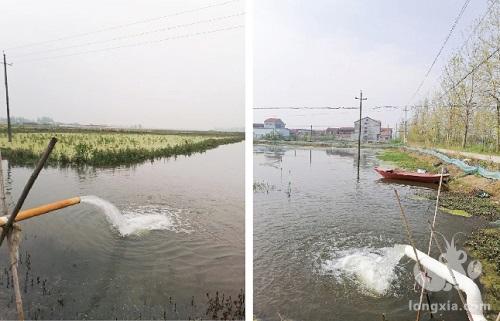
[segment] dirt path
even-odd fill
[[[459,154],[469,158],[472,158],[491,162],[495,163],[500,164],[500,156],[492,155],[488,155],[475,153],[458,151],[445,149],[436,149],[440,152],[448,154],[452,154],[457,155]]]

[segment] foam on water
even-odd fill
[[[363,288],[372,294],[379,295],[383,295],[388,293],[392,283],[397,278],[396,269],[397,265],[404,254],[404,245],[396,245],[392,247],[374,248],[361,248],[335,252],[335,258],[324,260],[321,264],[321,270],[323,274],[333,275],[338,281],[343,282],[346,278],[355,281]]]
[[[81,202],[84,203],[91,204],[98,207],[102,210],[110,224],[117,229],[122,236],[125,236],[133,234],[140,234],[141,232],[155,230],[167,230],[189,232],[186,228],[179,229],[178,218],[178,213],[167,208],[161,208],[149,206],[143,206],[136,209],[128,209],[123,213],[115,206],[109,202],[96,196],[91,195],[81,197]]]

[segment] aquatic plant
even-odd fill
[[[202,152],[220,145],[238,142],[244,139],[243,134],[230,134],[222,135],[205,133],[197,135],[190,134],[136,133],[107,131],[95,132],[90,131],[70,132],[61,131],[51,132],[42,131],[38,132],[27,131],[14,133],[12,144],[7,142],[7,137],[5,133],[0,134],[0,148],[2,155],[14,164],[30,165],[35,164],[51,137],[54,136],[58,138],[58,143],[48,161],[49,164],[68,165],[78,165],[111,166],[138,163],[146,161],[153,161],[158,158],[182,155],[190,155],[198,152]]]
[[[206,316],[213,320],[239,320],[245,319],[245,294],[242,288],[236,299],[233,300],[231,296],[226,297],[224,293],[220,297],[218,290],[215,295],[216,296],[212,296],[208,293],[206,294],[207,298],[207,305]]]
[[[264,182],[254,182],[253,185],[253,191],[256,192],[261,192],[270,193],[268,192],[273,191],[277,188],[275,186],[269,183],[262,181]]]
[[[488,229],[481,229],[474,232],[469,236],[465,244],[468,251],[471,252],[474,257],[480,260],[483,272],[480,278],[480,282],[484,287],[484,298],[486,303],[490,304],[491,310],[484,312],[493,320],[500,311],[500,228],[490,228]]]

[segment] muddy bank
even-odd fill
[[[392,148],[380,152],[377,158],[392,163],[397,167],[407,170],[425,169],[429,172],[439,173],[444,165],[451,174],[451,179],[445,186],[440,198],[440,209],[449,214],[468,217],[475,216],[480,216],[489,221],[492,227],[478,229],[467,236],[466,248],[472,256],[480,260],[483,267],[483,271],[480,281],[484,288],[484,301],[492,306],[488,316],[493,321],[500,310],[500,229],[497,223],[500,218],[500,181],[488,179],[475,175],[466,175],[458,167],[443,163],[436,157],[401,148]],[[430,199],[435,199],[435,192],[418,195]],[[470,164],[476,164],[471,159]]]

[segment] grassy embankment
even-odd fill
[[[490,221],[500,220],[500,181],[489,180],[475,175],[464,175],[456,166],[446,165],[450,172],[452,177],[447,189],[442,194],[440,199],[441,209],[446,213],[464,216],[481,216]],[[491,317],[500,310],[500,228],[489,228],[476,231],[468,236],[465,246],[473,256],[481,261],[483,268],[483,272],[479,281],[485,286],[485,302],[491,304]],[[436,173],[440,171],[440,166],[436,166],[441,161],[431,156],[400,149],[388,149],[383,151],[378,155],[379,159],[393,163],[398,167],[408,170],[425,169],[430,172]],[[485,191],[491,196],[487,198],[477,197],[479,191]],[[430,197],[435,198],[434,192]]]
[[[57,130],[53,131],[47,130],[35,131],[31,129],[23,130],[17,129],[14,133],[12,143],[8,143],[5,131],[0,136],[0,148],[3,157],[9,159],[13,164],[24,165],[30,165],[36,162],[47,145],[50,138],[54,136],[58,138],[58,142],[48,161],[49,164],[66,166],[71,165],[111,166],[131,164],[154,160],[160,158],[181,155],[188,155],[214,148],[220,145],[243,141],[244,137],[243,133],[226,133],[222,134],[206,132],[201,133],[191,132],[136,132],[105,130]]]
[[[419,143],[412,143],[412,145],[424,148],[428,148],[437,149],[441,148],[443,149],[452,150],[458,153],[462,152],[475,153],[487,155],[495,155],[500,156],[500,151],[496,151],[493,146],[487,146],[479,144],[468,144],[465,148],[460,145],[452,145],[440,144],[434,145],[422,143],[418,144]]]

